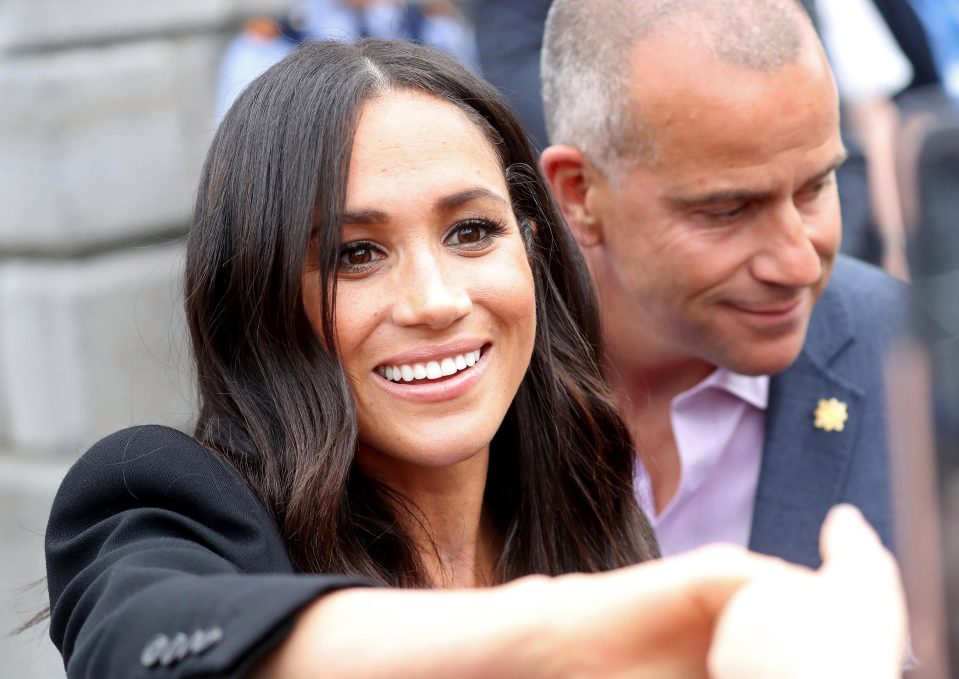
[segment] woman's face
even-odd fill
[[[355,395],[359,432],[358,460],[367,470],[384,479],[401,479],[419,470],[451,467],[469,461],[485,464],[489,443],[500,425],[530,362],[535,332],[534,285],[524,243],[510,205],[506,182],[496,154],[477,125],[455,106],[424,94],[405,92],[376,98],[364,104],[352,149],[334,320],[337,346]],[[304,283],[305,307],[315,331],[321,332],[321,309],[316,266],[310,265]]]

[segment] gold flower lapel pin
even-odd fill
[[[818,429],[829,432],[832,431],[843,431],[845,424],[849,417],[847,404],[835,398],[819,400],[814,415],[814,426]]]

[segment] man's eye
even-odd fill
[[[733,219],[739,216],[746,210],[746,204],[741,204],[728,209],[715,211],[711,211],[707,214],[714,219],[725,220]]]
[[[814,198],[820,195],[827,187],[831,185],[831,179],[825,179],[805,188],[804,194],[809,197]]]

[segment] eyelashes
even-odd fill
[[[451,226],[443,236],[443,244],[466,255],[482,254],[491,248],[495,239],[507,232],[508,226],[502,220],[494,218],[469,218],[458,222]],[[360,240],[344,244],[340,248],[337,269],[338,274],[361,274],[374,271],[387,256],[385,249],[371,240]]]
[[[451,241],[455,239],[457,246],[468,249],[480,249],[484,246],[491,244],[492,240],[506,232],[507,228],[506,224],[498,220],[492,219],[482,219],[472,218],[456,223],[445,235],[444,240],[447,244],[454,245]]]

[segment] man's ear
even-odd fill
[[[543,151],[540,158],[541,169],[549,185],[553,195],[578,243],[584,248],[601,243],[602,235],[596,216],[591,213],[587,199],[588,193],[595,178],[595,173],[583,153],[577,147],[562,145],[551,145]]]

